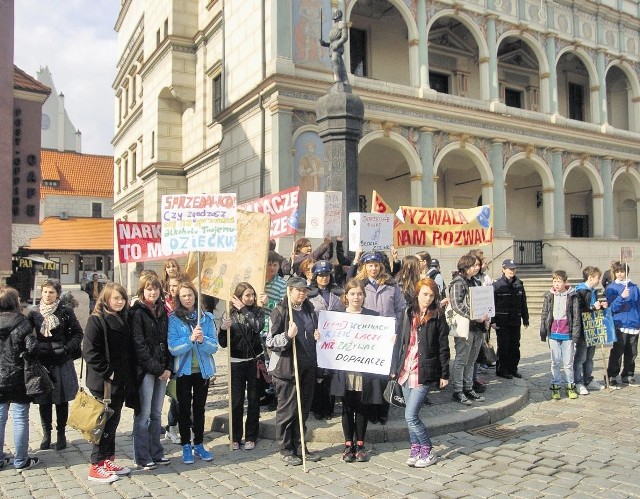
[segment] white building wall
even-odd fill
[[[113,217],[113,210],[112,212],[113,200],[109,198],[70,196],[48,195],[41,201],[41,218],[60,216],[64,212],[70,217],[92,217],[92,203],[102,203],[102,218],[109,218]]]

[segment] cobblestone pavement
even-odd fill
[[[530,402],[525,408],[493,427],[441,435],[433,439],[440,458],[436,465],[423,469],[410,468],[404,464],[408,451],[406,442],[373,444],[370,462],[346,464],[340,460],[341,443],[311,443],[310,448],[320,451],[323,458],[319,463],[308,463],[306,474],[301,467],[287,467],[280,461],[273,441],[262,439],[253,451],[229,451],[227,435],[215,432],[206,433],[206,442],[215,455],[213,463],[198,462],[189,466],[181,464],[179,446],[167,443],[166,450],[172,461],[169,466],[149,472],[136,472],[110,485],[96,485],[87,481],[90,446],[74,431],[69,431],[70,447],[63,451],[37,451],[43,464],[20,475],[11,468],[0,471],[0,495],[7,498],[30,497],[174,497],[385,497],[429,498],[500,497],[534,498],[541,497],[590,497],[613,498],[640,497],[639,432],[640,387],[628,387],[612,392],[605,390],[572,400],[551,401],[548,386],[549,357],[546,345],[539,341],[537,322],[523,332],[521,371],[525,378],[508,383],[525,383],[529,388]],[[125,410],[117,441],[117,457],[126,464],[131,464],[131,442],[132,412]],[[31,449],[37,449],[41,436],[37,407],[31,407]],[[14,448],[10,419],[7,429],[6,441],[9,452]],[[598,352],[595,375],[604,373]],[[80,313],[82,324],[87,319]]]

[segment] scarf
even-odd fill
[[[58,318],[54,313],[58,306],[60,302],[58,299],[53,304],[47,305],[41,302],[39,306],[39,310],[43,317],[43,322],[41,328],[41,334],[45,337],[52,337],[51,330],[58,326],[60,322]]]

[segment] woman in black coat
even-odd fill
[[[37,332],[38,342],[38,358],[51,374],[54,385],[53,393],[44,400],[38,401],[43,434],[40,450],[50,449],[52,428],[52,404],[56,405],[57,435],[56,450],[65,449],[67,445],[65,432],[69,411],[69,402],[74,399],[78,390],[78,378],[73,361],[81,356],[81,347],[83,332],[72,308],[59,302],[62,291],[60,281],[56,279],[47,279],[42,283],[39,307],[29,312],[29,318]]]
[[[403,313],[392,359],[391,377],[396,379],[402,388],[405,401],[405,417],[408,427],[411,445],[410,456],[406,463],[408,466],[423,468],[435,463],[437,459],[425,425],[418,415],[432,383],[442,389],[448,384],[450,351],[448,338],[449,328],[442,311],[438,305],[438,287],[434,280],[425,277],[416,284],[414,300]]]
[[[128,298],[126,290],[120,285],[115,283],[107,283],[96,303],[93,314],[88,318],[83,345],[83,357],[87,366],[86,385],[92,395],[103,399],[105,383],[111,383],[111,401],[110,408],[115,412],[107,421],[99,445],[93,445],[88,480],[100,483],[108,483],[118,480],[120,475],[130,474],[130,468],[115,464],[115,439],[123,405],[136,409],[139,404],[135,382],[136,376],[134,346],[128,322]]]
[[[260,334],[265,324],[265,312],[260,306],[256,305],[256,291],[248,282],[239,282],[231,298],[231,306],[230,317],[223,321],[218,338],[219,345],[225,349],[228,345],[227,340],[228,330],[230,326],[231,388],[233,441],[233,450],[239,449],[243,431],[242,417],[246,390],[247,402],[247,415],[244,430],[245,442],[244,446],[245,450],[251,450],[255,448],[255,443],[259,434],[260,396],[257,389],[257,362],[260,357],[263,361],[263,348]]]

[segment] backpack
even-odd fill
[[[434,280],[437,275],[441,274],[439,270],[435,268],[431,268],[427,273],[427,277]],[[438,291],[440,291],[441,297],[439,298],[443,299],[446,298],[446,285],[444,282],[444,278],[442,288]]]

